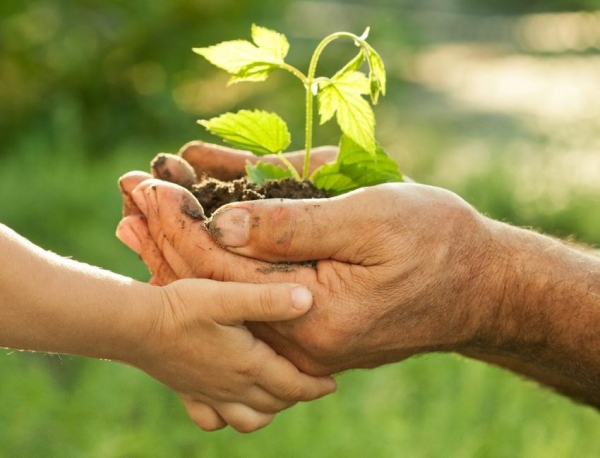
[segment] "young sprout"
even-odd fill
[[[204,57],[214,65],[228,72],[231,76],[229,83],[265,81],[273,71],[280,69],[290,72],[300,80],[305,90],[305,155],[301,174],[289,163],[284,154],[292,141],[286,122],[276,114],[258,110],[242,110],[236,113],[227,113],[211,119],[199,121],[206,129],[236,147],[248,150],[258,156],[273,154],[278,156],[286,168],[260,162],[255,165],[248,164],[246,168],[249,180],[261,184],[264,180],[292,177],[298,180],[309,179],[316,187],[335,195],[361,187],[394,181],[403,181],[397,165],[375,141],[375,117],[371,104],[377,104],[380,95],[385,95],[386,85],[386,76],[384,64],[380,56],[367,41],[369,28],[360,36],[347,32],[336,32],[324,38],[315,49],[306,74],[284,61],[289,51],[289,42],[283,34],[254,24],[251,31],[252,42],[244,40],[226,41],[213,46],[192,49],[198,54]],[[315,97],[318,104],[318,114],[321,125],[335,118],[341,130],[340,150],[336,161],[322,166],[309,176],[310,154],[312,148],[314,105]],[[336,39],[351,39],[359,49],[358,54],[331,77],[316,76],[317,65],[325,48]],[[366,62],[367,73],[360,70]]]

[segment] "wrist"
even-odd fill
[[[532,378],[573,398],[600,407],[600,316],[600,263],[596,255],[529,231],[502,225],[501,229],[503,235],[496,244],[502,249],[509,262],[500,281],[502,291],[489,324],[461,354],[495,364]]]
[[[510,335],[514,332],[514,321],[508,317],[513,316],[515,306],[522,294],[521,289],[529,289],[524,285],[520,285],[519,280],[526,280],[515,273],[515,263],[518,257],[526,250],[519,244],[514,232],[516,229],[508,225],[488,218],[482,217],[483,236],[479,238],[478,262],[472,263],[472,268],[470,280],[471,286],[468,305],[469,311],[467,315],[472,317],[474,331],[470,339],[462,350],[467,351],[492,351],[511,339]]]
[[[114,326],[107,330],[103,339],[107,346],[103,349],[106,355],[92,355],[94,356],[123,362],[139,368],[142,361],[148,358],[154,341],[153,332],[156,329],[163,305],[163,294],[160,287],[140,282],[134,281],[120,293],[122,300],[120,313],[114,322]]]
[[[551,296],[556,293],[556,287],[562,280],[566,280],[571,273],[564,253],[558,253],[566,248],[560,242],[533,232],[490,220],[488,225],[490,229],[490,238],[487,258],[489,267],[488,272],[483,278],[482,288],[488,287],[489,291],[486,295],[485,307],[487,318],[483,322],[472,344],[472,349],[486,353],[507,355],[517,348],[521,354],[526,347],[538,348],[546,343],[551,323],[545,323],[546,319],[557,313],[557,302]]]

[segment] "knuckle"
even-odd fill
[[[305,400],[309,397],[309,393],[305,386],[299,382],[292,382],[287,385],[284,391],[283,396],[286,400],[295,402]]]
[[[277,306],[280,299],[278,292],[279,288],[274,285],[270,286],[266,286],[261,288],[259,294],[259,305],[261,314],[266,318],[271,317],[275,315],[277,310]]]

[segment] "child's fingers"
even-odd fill
[[[215,408],[222,419],[239,432],[243,433],[247,433],[255,431],[264,427],[271,423],[275,416],[275,415],[258,411],[246,405],[238,403],[223,403],[225,404],[216,405]]]
[[[311,376],[302,372],[288,360],[282,356],[278,355],[266,344],[260,341],[261,345],[257,345],[253,357],[256,362],[261,361],[261,365],[255,364],[256,371],[254,375],[257,381],[256,383],[269,393],[281,400],[292,402],[309,401],[331,394],[338,388],[334,379],[328,376],[318,377]]]
[[[220,416],[216,410],[208,405],[198,401],[193,400],[187,396],[184,395],[180,396],[191,419],[198,427],[206,431],[215,431],[224,428],[228,423]]]
[[[211,297],[216,298],[211,304],[211,315],[216,322],[225,325],[235,325],[242,324],[247,321],[258,321],[262,322],[281,321],[297,318],[305,313],[311,308],[313,301],[312,293],[305,286],[282,283],[260,284],[248,284],[229,282],[226,288],[223,288],[223,283],[209,283],[215,290]]]

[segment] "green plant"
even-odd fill
[[[369,29],[360,36],[346,32],[334,33],[321,40],[314,52],[306,75],[285,61],[290,46],[287,39],[283,34],[253,24],[251,33],[253,42],[242,40],[226,41],[213,46],[192,49],[211,63],[232,75],[229,84],[247,81],[256,82],[266,80],[273,71],[279,69],[286,70],[298,78],[305,88],[306,100],[305,158],[301,175],[289,162],[283,154],[292,141],[286,122],[276,114],[258,110],[242,110],[236,113],[227,113],[211,119],[199,121],[206,129],[234,146],[248,150],[259,156],[276,153],[287,168],[267,164],[259,161],[256,165],[248,164],[246,168],[248,179],[260,185],[264,180],[293,177],[298,180],[309,179],[317,187],[335,195],[350,191],[359,187],[394,181],[403,181],[397,165],[375,141],[375,116],[372,108],[365,96],[369,97],[372,104],[376,104],[380,95],[385,95],[386,77],[384,64],[379,54],[366,41]],[[321,125],[335,118],[342,132],[338,157],[335,162],[323,165],[309,176],[310,153],[312,146],[314,98],[318,101],[318,112]],[[328,44],[339,38],[350,38],[359,49],[359,53],[332,77],[316,76],[317,65],[323,51]],[[368,74],[359,70],[367,62]]]

